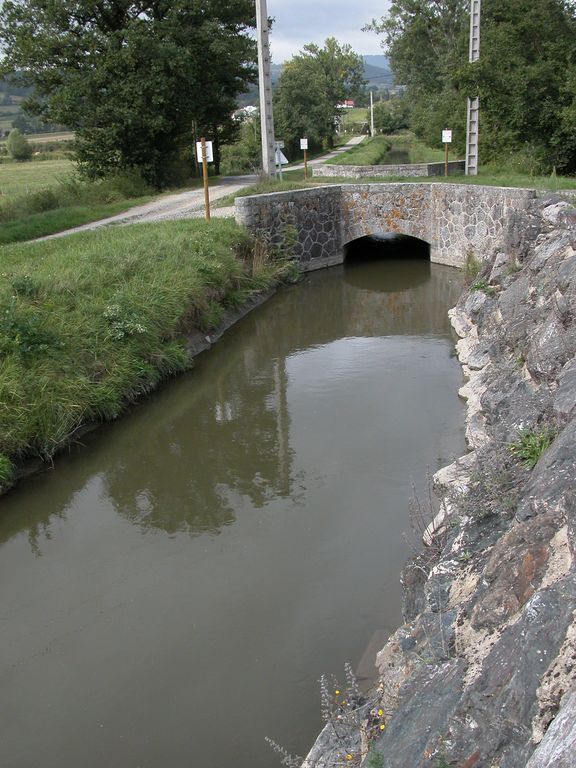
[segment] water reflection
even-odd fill
[[[196,535],[205,532],[216,534],[221,527],[235,522],[235,513],[228,499],[230,490],[248,498],[254,507],[260,508],[272,497],[290,495],[292,453],[288,446],[289,418],[286,406],[286,377],[283,361],[264,359],[252,349],[228,347],[225,355],[218,353],[217,373],[212,377],[213,361],[207,362],[209,385],[198,382],[200,390],[180,411],[177,418],[166,419],[166,415],[154,408],[155,421],[147,418],[137,457],[131,452],[130,457],[108,468],[105,475],[106,492],[122,515],[143,526],[158,528],[168,533],[185,532]],[[192,378],[186,384],[195,386]]]
[[[405,261],[392,258],[382,262],[369,257],[363,259],[355,259],[344,266],[344,280],[346,284],[363,291],[382,293],[395,293],[407,291],[416,287],[425,285],[430,281],[432,265],[428,259],[419,259],[406,268]]]
[[[40,553],[39,539],[50,536],[50,515],[64,516],[76,493],[97,473],[101,477],[105,495],[124,518],[146,529],[156,529],[171,534],[215,534],[235,521],[237,498],[246,498],[255,508],[262,508],[270,498],[297,498],[302,484],[302,471],[294,471],[290,434],[291,418],[287,401],[288,375],[286,362],[302,351],[332,343],[333,339],[403,335],[444,335],[449,332],[445,310],[458,296],[460,279],[455,271],[424,261],[394,261],[339,267],[321,275],[308,275],[300,285],[284,291],[230,332],[208,355],[200,357],[196,370],[164,388],[118,423],[84,439],[92,448],[78,447],[56,461],[56,469],[26,483],[33,493],[21,488],[4,498],[0,541],[6,541],[20,530],[27,529],[32,550]]]

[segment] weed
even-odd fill
[[[330,750],[325,763],[335,766],[353,766],[357,768],[370,753],[370,747],[376,737],[384,732],[388,715],[382,707],[374,706],[374,701],[369,699],[360,692],[356,678],[350,664],[345,664],[345,684],[343,685],[334,677],[322,676],[320,680],[321,710],[322,718],[330,732]],[[302,759],[291,756],[285,749],[267,737],[266,742],[280,755],[282,764],[290,768],[296,768],[301,765]],[[378,768],[379,763],[375,762],[373,768]],[[379,760],[377,754],[374,759]]]
[[[133,335],[146,333],[146,328],[139,320],[138,316],[133,310],[122,308],[117,304],[108,304],[103,313],[104,318],[108,321],[110,326],[109,337],[115,340],[120,340]]]
[[[481,291],[488,296],[493,297],[496,295],[496,289],[492,286],[485,280],[479,280],[471,285],[470,290],[473,291]]]
[[[509,444],[509,449],[513,456],[518,459],[525,468],[532,469],[536,464],[542,455],[550,446],[554,438],[554,433],[552,429],[547,426],[539,430],[525,430],[519,433],[518,440]]]
[[[217,300],[209,300],[201,311],[201,323],[203,330],[212,330],[218,327],[222,319],[224,312],[223,306]]]
[[[29,363],[32,358],[62,347],[63,343],[46,325],[45,318],[41,315],[23,310],[18,304],[16,299],[12,298],[8,304],[0,308],[0,357],[7,357],[12,354],[16,354]]]
[[[40,286],[30,275],[25,274],[23,275],[17,275],[12,278],[11,285],[14,292],[17,296],[33,299],[37,298],[40,291]]]
[[[12,480],[13,476],[14,469],[12,464],[8,458],[0,453],[0,487],[5,486]]]
[[[466,282],[472,282],[479,273],[482,267],[482,263],[477,259],[472,248],[469,248],[466,254],[464,265],[464,274]]]
[[[513,260],[506,266],[505,271],[505,275],[508,276],[512,275],[522,270],[522,265],[515,260]]]
[[[453,491],[449,494],[452,505],[457,509],[461,515],[480,520],[493,516],[510,514],[516,507],[518,496],[518,486],[519,480],[510,460],[509,454],[501,446],[491,449],[478,449],[477,454],[476,465],[470,476],[466,491]]]

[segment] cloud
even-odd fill
[[[388,0],[365,0],[355,3],[348,0],[267,0],[267,14],[275,19],[270,38],[273,61],[279,63],[298,53],[306,43],[313,42],[321,45],[327,37],[335,37],[340,43],[349,43],[358,54],[381,54],[381,38],[373,33],[361,32],[362,27],[374,18],[378,18],[385,14],[389,4]]]

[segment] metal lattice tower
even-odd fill
[[[257,41],[258,52],[259,87],[262,153],[262,166],[264,173],[270,176],[275,176],[275,145],[273,115],[271,71],[270,66],[271,60],[270,56],[266,0],[256,0]]]
[[[478,169],[478,140],[479,118],[479,97],[468,98],[466,157],[466,175],[477,175]],[[472,63],[479,60],[480,52],[480,24],[481,0],[471,0],[470,17],[470,34],[469,61]]]

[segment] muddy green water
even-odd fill
[[[346,660],[368,676],[375,646],[401,622],[399,572],[410,551],[402,536],[409,528],[407,509],[413,480],[424,498],[427,474],[463,451],[462,410],[456,393],[462,379],[445,313],[461,291],[458,272],[423,262],[381,262],[312,274],[301,284],[283,291],[240,323],[185,376],[171,383],[117,423],[98,432],[48,470],[0,500],[0,765],[5,768],[268,768],[280,765],[263,740],[268,735],[295,753],[305,753],[321,725],[317,681],[321,673],[341,673]]]

